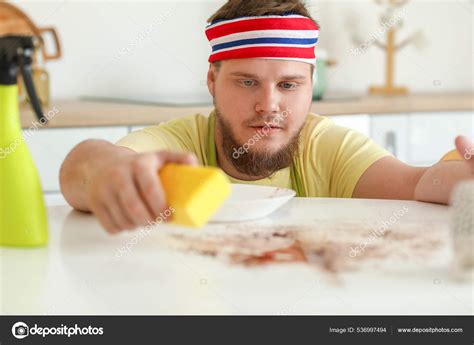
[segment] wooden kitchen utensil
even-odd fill
[[[384,27],[383,30],[386,31],[386,41],[382,42],[377,39],[373,40],[373,44],[385,52],[385,85],[377,86],[371,86],[369,89],[369,94],[389,96],[404,95],[408,94],[409,90],[405,87],[401,86],[396,86],[394,81],[395,73],[395,59],[396,53],[410,44],[422,41],[421,31],[405,39],[399,43],[397,43],[396,36],[402,25],[403,10],[401,10],[410,0],[374,0],[378,4],[385,6],[385,11],[381,18],[381,23]]]
[[[59,59],[62,55],[61,46],[56,30],[51,27],[37,27],[27,15],[18,8],[9,3],[0,2],[0,35],[27,35],[33,38],[35,48],[33,57],[32,76],[37,89],[38,97],[43,106],[48,106],[50,99],[49,75],[44,65],[47,61]],[[20,100],[28,100],[28,96],[24,91],[24,85],[20,78],[18,83]],[[46,47],[45,39],[47,35],[51,36],[55,48],[50,52]]]
[[[52,27],[38,27],[33,22],[25,13],[15,6],[9,3],[4,2],[0,2],[0,36],[5,35],[23,35],[32,36],[38,38],[40,42],[40,47],[44,62],[45,61],[55,60],[60,58],[62,54],[60,41],[56,30]],[[53,40],[54,46],[54,50],[51,52],[47,51],[45,44],[45,35],[50,34]]]

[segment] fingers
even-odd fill
[[[168,206],[165,193],[158,176],[159,169],[168,163],[186,164],[195,166],[199,163],[195,155],[187,153],[178,153],[166,151],[162,151],[154,154],[153,159],[145,159],[150,157],[145,157],[141,160],[136,160],[135,182],[139,189],[140,195],[146,204],[149,211],[153,216],[154,221]]]
[[[179,153],[162,151],[157,153],[143,154],[122,161],[116,162],[94,180],[94,184],[90,194],[92,209],[103,227],[110,233],[114,233],[143,226],[157,218],[167,208],[166,196],[158,175],[160,168],[168,163],[197,165],[198,161],[195,155],[187,153]]]
[[[194,165],[192,166],[198,165],[198,161],[196,156],[194,154],[188,153],[180,153],[165,151],[161,151],[157,153],[158,163],[158,169],[160,168],[167,163],[172,163],[185,164]]]
[[[129,230],[134,228],[137,226],[133,218],[129,216],[129,212],[126,211],[123,205],[125,203],[121,199],[120,192],[118,192],[113,194],[112,201],[107,204],[107,209],[117,227],[119,231],[125,230]]]
[[[106,230],[112,233],[119,231],[133,229],[147,223],[151,216],[145,206],[138,193],[129,167],[125,166],[115,166],[106,174],[102,178],[97,184],[95,194],[96,203],[99,205],[94,211],[100,219],[104,218],[103,224]],[[107,213],[103,212],[99,215],[97,211],[101,204],[106,209]],[[112,219],[107,221],[107,217]]]
[[[148,210],[138,191],[132,176],[121,186],[121,188],[116,190],[117,196],[121,210],[132,223],[132,227],[124,227],[130,229],[146,225],[148,221],[153,220],[152,214]]]
[[[105,205],[101,205],[94,208],[94,213],[98,219],[103,228],[105,228],[107,232],[111,233],[112,234],[120,232],[118,223],[116,224],[111,213],[108,211],[106,206]]]
[[[143,201],[152,217],[154,220],[166,207],[166,198],[162,187],[158,177],[157,172],[161,163],[157,155],[153,154],[147,155],[141,157],[134,162],[132,166],[134,183],[137,187],[140,197]]]
[[[93,212],[95,213],[102,225],[108,232],[113,233],[128,229],[131,229],[135,227],[134,222],[128,217],[121,207],[118,197],[113,189],[109,188],[105,186],[98,187],[96,198],[94,202]]]
[[[138,187],[140,194],[153,218],[156,219],[160,213],[167,207],[166,197],[162,186],[157,174],[157,169],[147,169],[140,174],[135,176],[135,182]]]

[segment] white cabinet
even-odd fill
[[[377,144],[383,147],[399,159],[408,163],[410,159],[409,156],[409,116],[405,114],[384,114],[384,115],[371,116],[371,131],[370,135]]]
[[[129,133],[127,127],[95,127],[93,128],[76,128],[40,129],[28,135],[25,134],[25,138],[38,170],[44,191],[47,192],[59,192],[59,169],[64,159],[71,149],[81,141],[92,138],[108,140],[114,142]]]
[[[457,135],[465,135],[470,137],[473,133],[472,119],[473,115],[470,113],[437,113],[433,114],[419,114],[410,116],[410,133],[409,137],[410,157],[410,161],[415,165],[431,165],[438,161],[445,154],[455,148],[454,141]]]
[[[372,115],[371,120],[371,136],[377,143],[393,153],[401,160],[409,164],[417,166],[429,166],[439,161],[443,155],[455,148],[454,140],[457,135],[465,135],[472,138],[474,137],[474,116],[472,112],[455,112],[451,113],[443,112],[438,113],[396,114]]]
[[[339,115],[331,116],[330,119],[336,124],[340,126],[348,128],[353,129],[367,136],[370,136],[370,116],[365,114],[358,115]]]
[[[67,203],[63,195],[59,191],[57,192],[45,192],[44,195],[45,204],[49,207],[50,206],[67,205]]]

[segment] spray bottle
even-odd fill
[[[29,36],[0,36],[0,246],[29,247],[47,245],[48,237],[47,218],[43,195],[37,171],[30,153],[21,132],[17,79],[20,72],[32,106],[36,115],[42,124],[48,121],[44,116],[34,87],[31,68],[34,49],[33,37]]]

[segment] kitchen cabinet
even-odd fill
[[[436,163],[446,153],[455,148],[454,140],[457,135],[464,135],[472,137],[473,133],[473,115],[468,113],[462,113],[458,114],[450,113],[437,113],[435,114],[423,114],[411,115],[409,119],[409,159],[411,164],[418,165],[430,165]]]
[[[370,136],[370,115],[364,114],[358,115],[343,115],[331,116],[330,119],[336,124],[348,128],[353,129],[365,135],[366,136]]]
[[[474,114],[471,112],[441,112],[437,113],[387,114],[375,115],[371,116],[370,135],[377,143],[391,152],[399,159],[409,164],[417,166],[429,166],[439,161],[443,155],[455,148],[454,144],[454,140],[457,135],[465,135],[471,138],[474,138]]]
[[[40,129],[29,134],[26,129],[23,133],[38,170],[44,191],[49,193],[59,192],[59,169],[64,159],[70,150],[81,141],[92,138],[108,140],[114,142],[128,133],[127,127],[98,127],[94,128],[69,128],[61,129],[57,128],[53,129]]]
[[[63,195],[58,191],[54,192],[44,192],[44,199],[47,206],[58,206],[67,204],[67,203]]]
[[[371,118],[370,131],[370,137],[379,145],[383,147],[399,159],[405,162],[409,162],[409,142],[408,138],[409,134],[409,114],[383,114],[376,117],[375,116]]]

